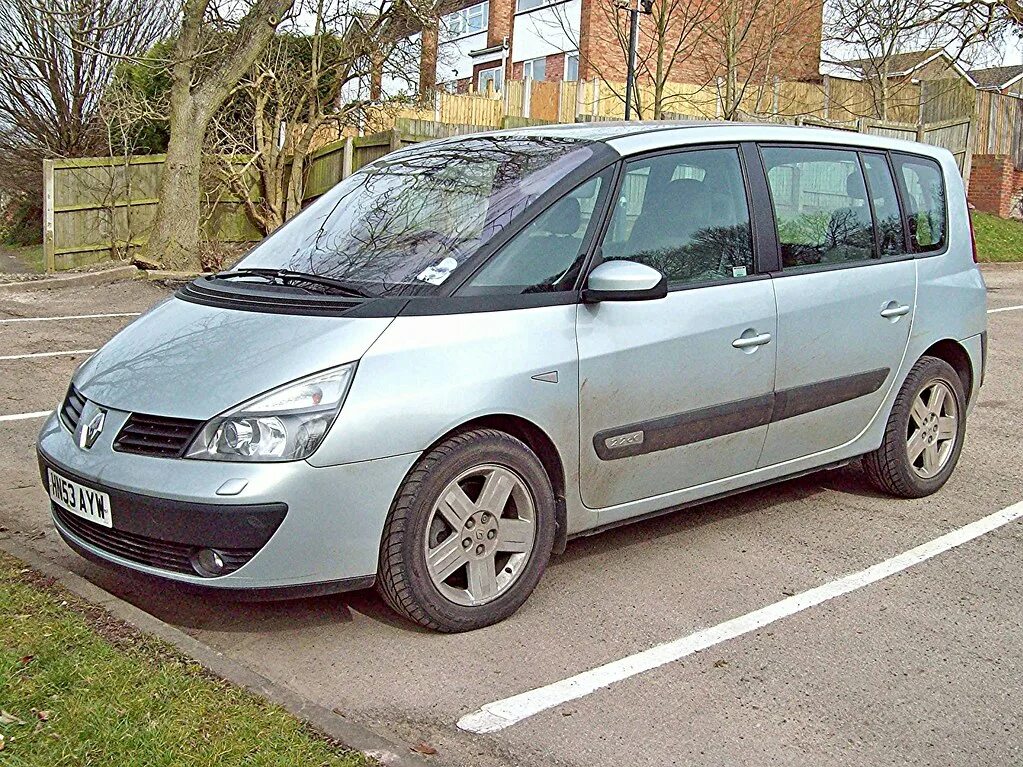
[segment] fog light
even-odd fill
[[[226,566],[224,559],[221,553],[213,549],[206,549],[198,550],[192,557],[192,564],[194,569],[201,575],[208,577],[214,577],[223,574]]]

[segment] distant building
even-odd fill
[[[995,91],[1000,93],[1023,96],[1023,65],[1014,65],[971,70],[969,74],[976,83],[976,89]]]
[[[973,87],[977,87],[977,83],[970,72],[965,69],[942,48],[935,48],[895,54],[887,57],[869,57],[831,63],[822,63],[821,73],[845,79],[862,80],[878,78],[884,71],[890,80],[900,82],[947,79],[957,77],[964,79]]]
[[[414,45],[422,45],[418,88],[425,93],[436,86],[462,92],[472,89],[501,91],[506,78],[560,81],[599,76],[608,81],[625,81],[626,62],[618,36],[628,16],[611,12],[613,0],[484,0],[480,2],[455,2],[444,8],[436,27],[415,36]],[[818,81],[818,65],[822,26],[822,0],[774,0],[789,18],[790,39],[774,39],[770,59],[770,74],[784,80]],[[708,56],[688,55],[673,68],[671,81],[703,83],[716,75],[717,64]],[[649,17],[640,17],[645,30],[651,23]]]

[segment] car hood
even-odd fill
[[[82,365],[73,379],[76,387],[84,397],[106,407],[133,412],[205,420],[277,386],[331,367],[360,359],[393,319],[389,318],[352,318],[285,315],[209,307],[173,298],[150,310],[118,333]]]

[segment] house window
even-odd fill
[[[501,91],[503,84],[503,68],[499,66],[492,68],[481,70],[478,75],[477,87],[480,93],[485,93],[487,90],[488,83],[492,83],[492,89],[495,93]]]
[[[523,63],[523,77],[539,81],[545,80],[545,67],[546,59],[541,57],[536,59],[528,60]]]
[[[532,10],[551,4],[557,0],[516,0],[516,12],[523,12]]]
[[[483,2],[443,16],[440,22],[440,31],[442,39],[449,40],[468,35],[486,31],[488,26],[489,2]]]
[[[579,79],[579,53],[571,53],[566,55],[564,73],[564,80],[569,81],[575,81]]]

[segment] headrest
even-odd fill
[[[671,194],[687,195],[692,194],[696,194],[704,190],[704,186],[702,181],[696,179],[686,178],[674,179],[669,186],[669,190]]]
[[[851,198],[857,200],[865,200],[866,196],[864,183],[858,171],[854,169],[849,174],[846,179],[846,195]]]
[[[581,207],[578,199],[569,197],[556,204],[545,222],[546,229],[550,234],[559,235],[574,235],[578,230],[581,223]]]

